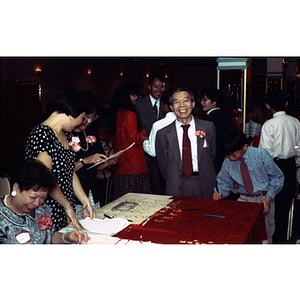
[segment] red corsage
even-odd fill
[[[69,141],[69,146],[71,146],[74,152],[79,152],[81,148],[81,147],[78,143],[71,141],[70,143]]]
[[[90,135],[86,137],[86,142],[89,143],[96,143],[96,138],[97,137]]]
[[[53,223],[53,222],[50,216],[47,216],[47,217],[43,215],[44,216],[41,216],[38,220],[38,224],[40,229],[43,230],[50,228],[50,227]]]
[[[199,130],[195,132],[195,135],[200,137],[198,138],[205,138],[206,134],[204,131],[201,131]]]

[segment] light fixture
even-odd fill
[[[36,68],[35,71],[36,74],[38,74],[42,73],[42,69],[40,68]]]
[[[89,76],[93,75],[92,74],[92,72],[89,68],[89,71],[88,69],[86,75]]]
[[[120,75],[122,78],[123,74],[123,71],[120,71]]]

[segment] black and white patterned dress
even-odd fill
[[[52,171],[62,192],[69,201],[75,212],[75,199],[73,187],[73,174],[75,166],[75,153],[72,148],[68,149],[64,148],[54,132],[49,126],[41,124],[35,127],[28,136],[25,148],[25,159],[36,159],[39,153],[46,152],[52,159]],[[68,225],[66,215],[63,207],[48,195],[47,199],[45,201],[51,209],[52,213],[51,216],[55,229],[58,230]],[[71,133],[65,132],[68,142],[71,142]]]

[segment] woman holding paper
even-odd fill
[[[76,157],[75,171],[80,181],[83,188],[91,203],[92,207],[96,210],[100,208],[100,200],[105,198],[105,191],[98,181],[97,174],[105,171],[111,172],[107,168],[111,165],[116,163],[118,159],[116,158],[109,159],[108,161],[101,163],[100,162],[107,158],[104,154],[104,150],[96,130],[91,125],[91,123],[98,119],[100,112],[100,108],[98,107],[96,99],[92,91],[85,91],[90,108],[86,111],[86,122],[79,125],[72,130],[72,141],[77,146],[74,149]],[[75,199],[76,213],[79,219],[83,219],[82,204],[76,197]],[[98,166],[91,168],[94,164],[98,164]]]
[[[134,146],[133,146],[122,154],[119,158],[118,162],[113,166],[113,199],[118,198],[125,194],[130,192],[141,193],[151,193],[151,189],[149,175],[144,153],[143,147],[139,139],[140,135],[146,136],[146,132],[142,128],[135,110],[135,106],[137,99],[137,93],[134,85],[126,82],[119,85],[115,91],[111,105],[111,118],[109,118],[109,124],[108,129],[113,136],[113,147],[115,153],[128,147],[135,142]]]

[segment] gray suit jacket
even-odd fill
[[[178,196],[182,194],[182,165],[176,129],[174,120],[174,122],[157,132],[155,147],[156,147],[157,161],[162,175],[166,181],[166,195]],[[214,123],[194,118],[195,120],[196,130],[200,130],[206,132],[206,140],[208,147],[204,147],[204,138],[197,138],[198,159],[199,183],[205,198],[212,198],[213,192],[216,185],[216,175],[213,163],[216,151],[216,135]]]
[[[142,123],[142,127],[145,129],[147,136],[149,136],[153,123],[156,121],[151,101],[149,95],[139,98],[138,99],[136,105],[136,111]],[[160,106],[158,111],[159,115],[158,116],[158,120],[164,118],[164,114],[162,108],[162,101],[160,101]]]

